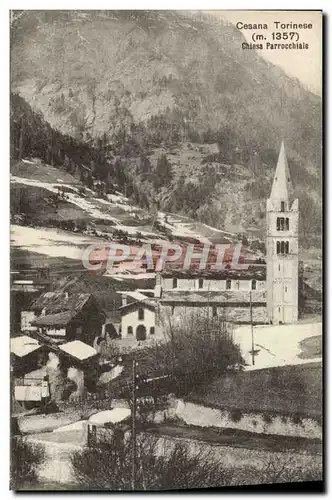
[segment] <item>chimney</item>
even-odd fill
[[[127,304],[127,295],[126,293],[122,293],[122,306],[126,306]]]

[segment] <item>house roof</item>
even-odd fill
[[[75,315],[70,311],[65,311],[59,313],[42,316],[31,322],[32,326],[36,326],[41,327],[45,326],[64,327],[72,320]]]
[[[79,340],[75,340],[61,345],[60,344],[59,349],[72,356],[82,361],[97,355],[97,350],[92,347]]]
[[[235,290],[237,291],[227,290],[214,291],[204,290],[201,291],[197,290],[171,290],[163,291],[160,301],[162,303],[194,303],[226,306],[231,304],[250,303],[250,298],[249,291],[245,290]],[[256,304],[259,303],[266,303],[266,290],[253,290],[251,293],[252,303]]]
[[[40,310],[45,308],[45,307],[49,306],[53,303],[62,295],[62,292],[46,292],[39,296],[31,306],[31,309],[36,310],[40,309]]]
[[[148,299],[143,301],[143,300],[130,303],[123,306],[119,308],[119,311],[121,315],[126,314],[126,312],[130,309],[135,309],[141,307],[145,307],[149,309],[154,311],[156,307],[156,302],[152,299]]]
[[[38,341],[28,336],[27,335],[16,337],[11,339],[10,344],[10,349],[11,353],[21,358],[35,351],[41,347]]]
[[[220,280],[230,279],[237,280],[247,280],[251,279],[262,280],[266,279],[266,264],[259,264],[257,265],[249,265],[247,269],[231,269],[215,270],[208,268],[201,270],[198,266],[185,270],[182,268],[166,268],[161,274],[163,278],[184,278],[188,279],[193,278],[202,278]]]
[[[80,312],[92,295],[88,293],[79,293],[69,294],[62,292],[47,292],[42,295],[34,302],[32,306],[32,310],[39,310],[46,309],[46,315],[54,315],[61,312],[70,311],[73,317],[79,312]]]

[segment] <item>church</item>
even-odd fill
[[[222,318],[226,323],[241,324],[287,324],[296,323],[298,319],[298,295],[299,291],[298,254],[298,233],[299,211],[298,199],[295,199],[290,176],[284,144],[282,141],[270,196],[266,203],[266,263],[254,263],[246,269],[227,269],[219,271],[193,269],[185,270],[165,270],[158,274],[156,279],[155,296],[157,304],[156,311],[156,330],[158,325],[161,331],[165,322],[173,321],[180,324],[182,320],[190,314],[200,314],[212,318]]]

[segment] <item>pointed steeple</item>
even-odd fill
[[[271,202],[278,202],[283,201],[288,204],[291,200],[293,194],[293,190],[290,176],[286,154],[285,150],[284,141],[282,141],[275,174],[272,187],[270,198]]]

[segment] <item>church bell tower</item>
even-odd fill
[[[267,212],[266,241],[267,283],[267,310],[269,322],[273,324],[280,324],[295,323],[298,319],[298,224],[299,216],[298,199],[294,199],[293,192],[284,145],[282,141],[270,197],[267,201],[266,212]]]

